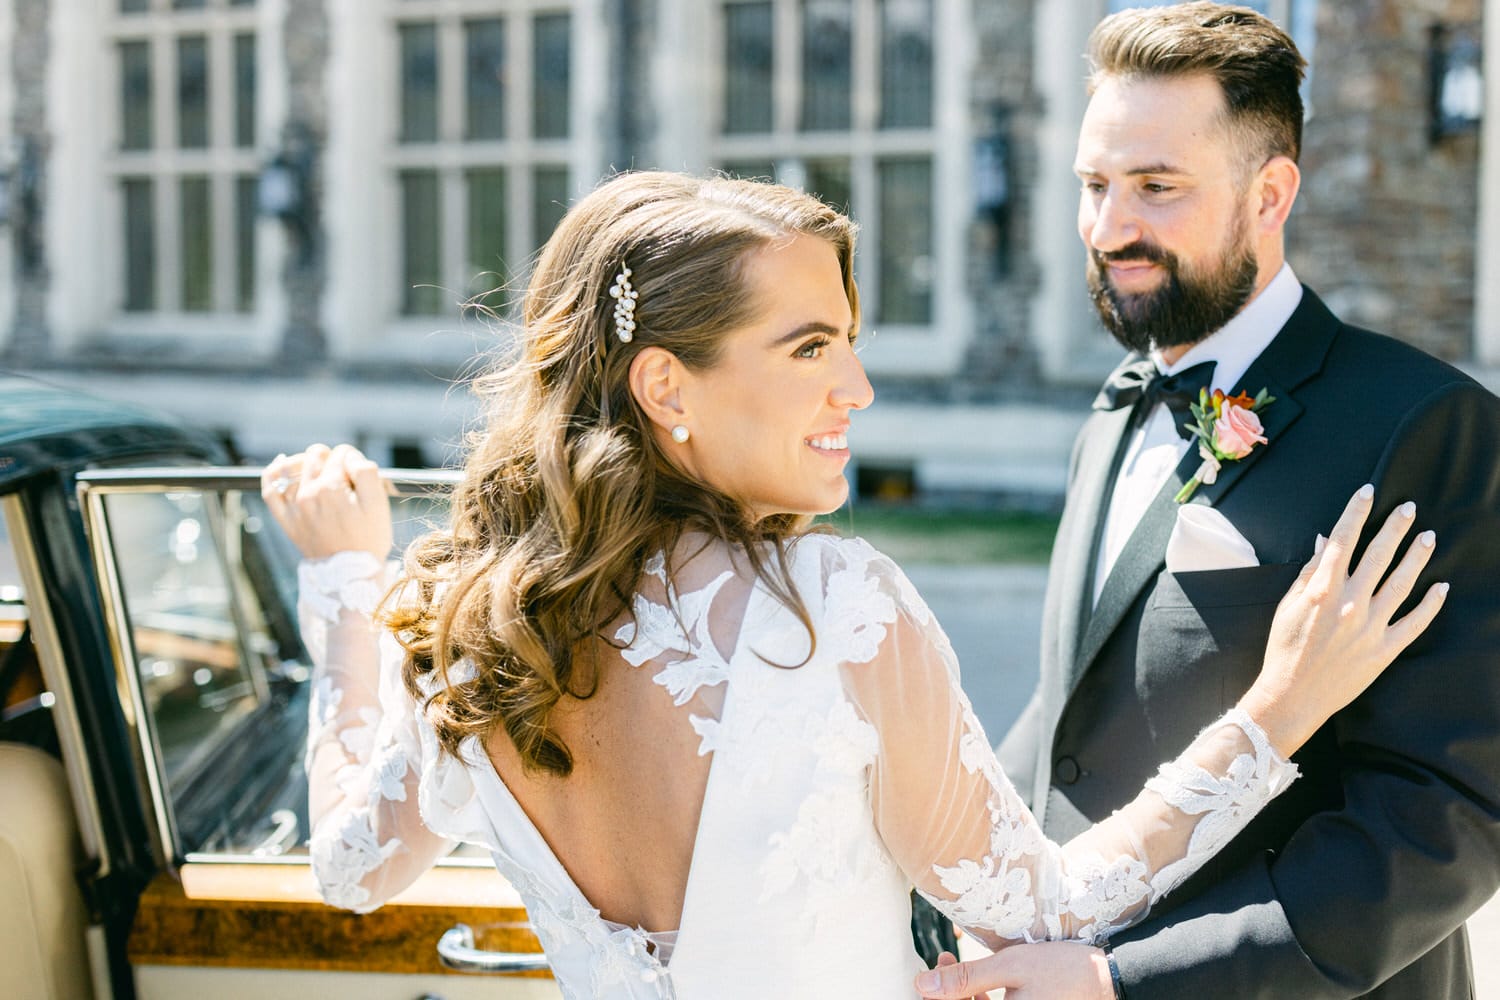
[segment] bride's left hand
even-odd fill
[[[317,443],[298,455],[279,456],[268,465],[262,475],[262,496],[272,514],[305,558],[322,559],[343,551],[368,551],[381,560],[388,558],[394,541],[389,501],[376,464],[350,445],[340,445],[332,449]]]
[[[937,968],[917,977],[918,992],[924,997],[948,1000],[988,1000],[989,994],[975,991],[1003,990],[1006,1000],[1113,1000],[1114,993],[1104,953],[1098,948],[1072,942],[1045,942],[1010,945],[990,955],[959,964],[949,954],[940,958]]]

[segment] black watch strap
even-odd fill
[[[1107,945],[1103,950],[1105,955],[1115,1000],[1126,1000],[1125,989],[1120,974],[1116,958],[1112,950]]]

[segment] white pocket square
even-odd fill
[[[1184,504],[1179,507],[1176,521],[1166,549],[1166,569],[1174,573],[1254,567],[1260,565],[1253,547],[1220,512],[1209,506],[1198,504]]]

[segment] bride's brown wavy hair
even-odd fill
[[[765,305],[746,281],[744,264],[751,253],[805,233],[834,247],[856,324],[860,313],[852,268],[856,230],[850,220],[815,198],[780,185],[644,171],[609,179],[571,208],[541,253],[524,298],[517,356],[475,380],[486,409],[485,428],[469,441],[463,476],[451,499],[451,525],[421,538],[407,550],[405,580],[388,603],[387,620],[407,650],[403,681],[417,699],[426,697],[418,679],[435,671],[442,680],[425,706],[444,750],[458,756],[461,741],[504,727],[527,767],[567,776],[573,757],[549,721],[562,697],[589,697],[597,681],[578,650],[628,609],[646,560],[656,552],[671,553],[685,530],[724,540],[744,554],[756,576],[812,626],[786,572],[787,545],[810,527],[810,517],[783,514],[755,520],[736,499],[686,475],[663,454],[627,383],[632,360],[645,346],[663,347],[693,371],[715,366],[728,333],[755,321]],[[617,339],[609,288],[624,265],[638,294],[633,341]],[[453,668],[464,659],[475,668],[467,679]]]

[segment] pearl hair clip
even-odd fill
[[[628,266],[622,265],[622,269],[617,275],[609,293],[616,301],[614,312],[615,334],[622,343],[632,342],[636,326],[634,314],[638,293],[629,280],[633,272]]]

